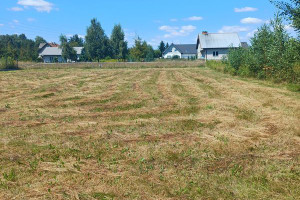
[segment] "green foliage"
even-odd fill
[[[62,56],[64,60],[69,61],[67,60],[76,61],[77,59],[77,53],[71,45],[66,36],[62,35],[60,37],[60,41],[61,43],[60,48],[62,48]]]
[[[294,38],[290,37],[285,30],[280,16],[276,15],[274,21],[273,19],[269,25],[265,24],[259,28],[257,32],[251,40],[251,47],[246,49],[241,47],[239,48],[231,48],[228,55],[228,64],[223,71],[235,75],[255,77],[261,79],[271,79],[275,81],[294,82],[299,82],[300,77],[299,73],[300,49],[300,42]]]
[[[277,1],[271,0],[271,2],[275,3],[276,6],[282,11],[281,14],[282,15],[286,17],[286,19],[290,20],[291,21],[293,26],[297,31],[299,34],[300,32],[300,1],[298,0],[281,1]]]
[[[3,57],[10,57],[14,59],[14,60],[29,61],[35,61],[38,57],[37,48],[34,41],[26,38],[27,37],[23,34],[19,35],[13,34],[15,35],[0,35],[0,58]]]
[[[155,54],[155,53],[152,46],[151,45],[147,45],[146,54],[145,60],[146,62],[150,62],[154,60]]]
[[[169,48],[169,43],[167,43],[165,49]]]
[[[206,62],[206,66],[210,68],[220,72],[224,72],[225,68],[228,66],[227,63],[223,62],[222,63],[218,61],[213,60],[209,60]]]
[[[84,42],[82,38],[77,35],[79,34],[77,34],[73,35],[69,40],[69,43],[71,47],[82,47],[84,46]]]
[[[47,42],[44,38],[40,36],[36,36],[35,41],[35,47],[38,48],[41,43],[47,43]]]
[[[87,57],[91,60],[95,60],[99,61],[101,59],[105,58],[105,57],[110,55],[110,51],[111,49],[108,37],[106,36],[104,31],[99,22],[95,18],[91,20],[91,24],[87,29],[87,33],[85,39],[85,47],[87,55]]]
[[[3,173],[3,178],[8,181],[16,182],[17,179],[15,170],[16,169],[12,168],[9,173]]]
[[[126,41],[125,40],[125,35],[120,24],[116,25],[115,25],[112,32],[110,40],[111,48],[112,46],[112,57],[118,59],[125,59],[128,53],[128,45]]]
[[[9,70],[18,69],[18,66],[16,62],[13,58],[9,57],[2,57],[0,60],[0,70]]]
[[[146,42],[147,41],[142,41],[142,39],[138,37],[139,38],[135,39],[135,44],[130,50],[130,57],[132,61],[145,61],[146,55],[148,60],[149,59],[150,59],[152,55],[150,54],[152,53],[151,50]],[[154,57],[154,52],[153,55]]]
[[[177,60],[181,58],[177,55],[176,55],[171,58],[175,60]]]
[[[158,49],[159,49],[161,54],[160,55],[161,58],[163,53],[166,49],[166,46],[164,42],[162,41],[161,41],[159,46]]]
[[[162,53],[161,53],[160,49],[156,49],[158,50],[154,50],[154,58],[160,58]]]

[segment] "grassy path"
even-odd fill
[[[269,87],[263,82],[232,77],[203,68],[92,69],[67,68],[69,69],[31,69],[12,72],[0,72],[0,199],[297,199],[300,195],[300,156],[300,95],[281,88]]]

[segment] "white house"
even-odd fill
[[[240,41],[239,37],[237,33],[209,33],[205,31],[201,33],[203,34],[199,34],[197,41],[197,55],[198,59],[213,60],[221,60],[222,58],[227,56],[230,48],[234,48],[241,47],[242,45]]]
[[[196,58],[197,54],[196,44],[171,44],[163,53],[163,58],[172,58],[176,56],[179,58],[183,59]]]
[[[54,45],[50,43],[42,43],[41,45],[40,43],[38,54],[39,52],[39,57],[43,59],[45,63],[62,62],[66,62],[62,57],[62,49],[57,45],[56,44]],[[83,47],[74,47],[74,49],[77,53],[77,58],[79,61],[80,54],[81,56]]]

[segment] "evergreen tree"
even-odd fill
[[[109,48],[108,46],[109,42],[107,36],[106,36],[104,31],[102,28],[100,23],[95,18],[91,20],[91,24],[87,29],[87,33],[85,39],[85,48],[87,55],[88,56],[90,60],[97,60],[99,63],[100,59],[106,58],[105,57],[110,53],[108,52]]]
[[[169,44],[167,42],[165,49],[169,48]]]
[[[163,41],[161,41],[159,47],[158,47],[161,53],[160,57],[161,55],[162,57],[163,52],[166,50],[166,46]]]
[[[133,60],[138,61],[144,61],[144,59],[145,59],[148,52],[147,49],[148,51],[148,46],[146,42],[147,41],[142,41],[142,39],[138,37],[139,38],[135,39],[135,44],[130,50],[130,56]]]
[[[116,25],[115,25],[112,32],[110,40],[110,42],[112,49],[112,57],[115,58],[119,59],[123,59],[125,58],[128,51],[127,43],[125,40],[125,35],[120,24]]]

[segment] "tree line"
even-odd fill
[[[128,47],[128,43],[125,39],[125,34],[120,24],[114,25],[110,38],[106,35],[99,21],[94,18],[87,29],[85,39],[82,38],[77,34],[69,38],[64,35],[59,36],[60,46],[62,50],[62,57],[66,60],[78,61],[78,59],[74,47],[83,47],[82,54],[79,60],[82,61],[99,61],[105,59],[113,59],[121,61],[151,61],[162,56],[162,54],[169,45],[168,43],[166,44],[162,41],[157,49],[153,49],[153,47],[139,37],[136,37],[134,44],[131,48]],[[40,36],[38,36],[33,40],[27,38],[24,34],[19,35],[13,34],[15,35],[0,35],[0,59],[19,61],[40,61],[38,54],[38,50],[40,43],[48,43],[45,39]]]
[[[159,47],[154,50],[152,46],[148,44],[139,37],[136,38],[133,47],[129,48],[128,43],[125,39],[125,34],[120,24],[114,26],[110,37],[107,36],[100,23],[97,19],[91,19],[91,23],[87,30],[84,42],[80,42],[84,48],[81,55],[80,60],[83,61],[98,61],[105,59],[115,59],[123,61],[151,61],[162,56],[162,54],[169,45],[161,41]],[[72,48],[75,41],[71,39],[68,40],[66,36],[62,35],[60,37],[60,41],[63,51],[63,58],[73,60],[76,58],[75,52]]]

